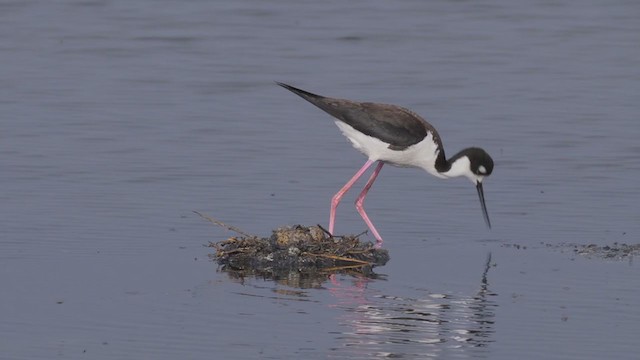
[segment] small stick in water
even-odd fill
[[[214,224],[227,229],[235,232],[243,236],[257,238],[257,236],[249,234],[232,225],[228,225],[218,220],[211,218],[211,217],[201,213],[197,211],[192,211],[201,217],[202,218]]]

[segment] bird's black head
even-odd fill
[[[487,152],[480,148],[470,148],[465,150],[466,154],[469,159],[471,172],[476,175],[476,186],[482,209],[485,222],[490,229],[491,225],[485,203],[482,181],[485,177],[491,175],[494,167],[494,163],[493,160]]]
[[[483,178],[492,174],[494,166],[493,160],[487,152],[481,148],[471,147],[463,150],[456,154],[448,160],[450,165],[448,170],[440,173],[447,177],[465,176],[475,184],[477,182],[482,182]]]
[[[493,160],[488,153],[484,150],[480,148],[469,148],[464,151],[465,155],[469,158],[470,164],[470,169],[475,175],[480,176],[488,176],[492,173],[494,166]]]
[[[484,178],[492,174],[494,166],[493,160],[487,152],[480,148],[468,148],[461,151],[450,159],[450,170],[441,174],[449,177],[460,176],[466,176],[476,187],[481,204],[483,214],[486,224],[490,229],[491,225],[486,207],[482,183]]]

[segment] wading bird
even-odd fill
[[[463,176],[469,179],[476,187],[486,225],[491,226],[485,203],[482,181],[493,172],[494,161],[485,150],[475,147],[466,148],[447,160],[441,138],[434,127],[412,111],[396,105],[354,101],[320,96],[283,83],[276,83],[298,95],[335,118],[335,123],[341,131],[350,141],[354,147],[369,158],[356,174],[332,197],[328,232],[333,234],[335,222],[336,208],[345,194],[373,163],[378,163],[355,203],[356,208],[376,239],[379,248],[383,240],[364,210],[364,199],[385,163],[401,167],[418,167],[439,178],[445,179]]]

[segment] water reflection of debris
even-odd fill
[[[496,302],[491,299],[495,294],[489,290],[488,271],[491,266],[491,255],[488,255],[479,290],[475,295],[463,296],[449,294],[427,293],[421,298],[413,298],[385,295],[378,295],[369,300],[365,296],[368,279],[357,279],[353,285],[345,286],[336,283],[331,290],[339,301],[335,306],[341,308],[345,313],[341,320],[343,326],[349,329],[338,336],[342,346],[334,348],[329,357],[358,359],[383,358],[423,358],[462,355],[481,356],[489,351],[485,348],[493,341]]]
[[[322,288],[323,284],[333,279],[336,274],[342,274],[351,276],[355,278],[379,279],[381,275],[375,273],[371,267],[359,267],[355,270],[348,267],[314,270],[301,271],[295,270],[284,270],[264,269],[260,270],[254,269],[238,270],[223,265],[218,268],[219,271],[227,274],[229,278],[242,284],[248,279],[255,279],[255,278],[274,281],[275,283],[293,288],[301,289]]]

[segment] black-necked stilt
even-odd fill
[[[277,84],[291,91],[336,118],[335,123],[356,149],[367,156],[368,160],[357,172],[332,198],[330,211],[329,232],[333,234],[336,209],[343,196],[374,162],[378,164],[355,202],[357,210],[375,237],[379,247],[383,240],[364,210],[363,205],[366,195],[385,163],[403,167],[418,167],[437,177],[444,179],[465,176],[476,186],[486,224],[491,227],[485,203],[482,184],[483,179],[493,172],[494,162],[487,152],[480,148],[472,147],[463,150],[447,160],[440,136],[434,127],[412,111],[395,105],[353,101],[320,96],[277,81]]]

